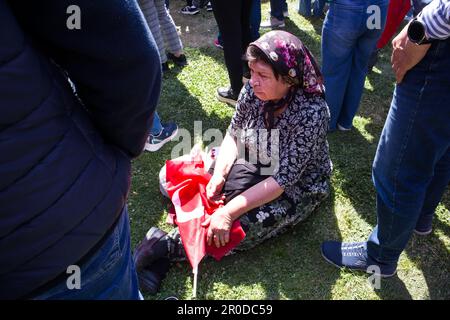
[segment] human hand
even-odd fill
[[[427,44],[419,45],[412,43],[409,39],[407,35],[408,24],[404,28],[392,41],[393,50],[391,58],[392,67],[396,77],[396,81],[399,85],[401,83],[407,71],[414,67],[418,63],[420,62],[427,52],[431,45],[432,44]]]
[[[225,183],[225,178],[222,176],[218,174],[214,174],[208,183],[206,187],[206,195],[208,199],[214,201],[214,200],[218,200],[218,197],[222,198],[221,196],[221,192]]]
[[[211,245],[213,240],[216,247],[225,246],[229,242],[230,238],[230,231],[232,226],[233,220],[228,212],[225,207],[220,207],[210,216],[208,217],[202,225],[202,227],[208,228],[207,233],[207,241],[208,245]]]

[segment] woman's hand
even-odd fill
[[[230,238],[230,231],[232,226],[233,220],[229,214],[225,207],[220,207],[210,216],[205,221],[202,225],[202,227],[208,227],[207,236],[207,241],[208,245],[211,245],[213,240],[216,247],[225,246],[229,242]]]
[[[225,178],[222,176],[218,174],[214,174],[208,183],[206,187],[206,195],[208,199],[209,200],[214,201],[222,199],[221,194],[221,192],[225,183]]]

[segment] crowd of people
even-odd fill
[[[232,224],[238,220],[247,236],[232,252],[244,251],[280,234],[309,216],[328,197],[332,172],[327,136],[336,130],[350,131],[359,108],[366,75],[373,65],[377,52],[399,31],[392,41],[392,68],[396,81],[391,104],[373,162],[372,177],[376,192],[377,224],[365,242],[324,241],[321,247],[323,257],[333,265],[368,272],[369,266],[378,266],[381,278],[396,275],[398,260],[413,233],[425,236],[431,233],[434,213],[450,181],[450,0],[412,0],[413,16],[402,29],[397,30],[411,6],[410,0],[368,0],[298,1],[298,14],[324,18],[321,41],[321,65],[297,35],[282,30],[290,14],[285,0],[271,0],[268,20],[261,22],[261,0],[189,0],[179,9],[167,0],[107,1],[62,1],[30,2],[23,0],[0,0],[0,299],[142,299],[141,291],[153,294],[157,292],[172,262],[186,257],[177,227],[168,233],[153,227],[132,253],[127,200],[130,188],[131,161],[145,150],[155,152],[176,136],[178,125],[170,120],[162,121],[157,112],[163,74],[170,71],[169,61],[181,69],[189,63],[170,11],[193,16],[203,9],[214,14],[219,33],[213,44],[222,49],[230,85],[217,89],[217,99],[236,108],[215,161],[206,190],[206,199],[222,204],[205,224],[208,243],[219,248],[229,243]],[[67,28],[68,7],[75,4],[81,10],[81,28]],[[82,269],[81,285],[74,290],[68,288],[67,271],[71,265]],[[279,161],[267,172],[267,160],[275,155]],[[248,154],[259,154],[257,164],[247,161]],[[378,20],[372,25],[367,21],[373,19],[373,5]],[[279,139],[275,144],[270,136],[274,131]],[[262,141],[258,132],[270,132]],[[244,146],[244,154],[239,153],[239,144]]]

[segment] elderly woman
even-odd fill
[[[206,188],[208,198],[212,200],[225,200],[225,205],[219,208],[203,226],[208,227],[207,238],[209,245],[213,243],[218,247],[225,245],[229,241],[230,229],[233,221],[239,219],[246,234],[245,239],[233,250],[245,250],[281,233],[288,227],[292,226],[305,219],[325,199],[329,192],[329,179],[331,172],[331,164],[326,137],[330,112],[325,101],[321,75],[313,56],[300,40],[291,34],[283,31],[271,31],[249,45],[246,53],[251,75],[250,81],[241,91],[234,115],[217,157],[212,177]],[[180,258],[183,254],[176,229],[167,235],[162,231],[154,229],[153,239],[160,237],[159,241],[152,244],[151,261],[155,261],[157,256],[165,256],[168,260]],[[160,261],[152,265],[154,277],[163,269],[162,264],[169,265]],[[145,282],[145,277],[140,277],[144,287],[151,287],[152,280]],[[149,245],[144,241],[138,248],[138,252]],[[244,155],[249,155],[258,161],[248,161]],[[243,155],[239,154],[238,149],[244,150]],[[146,255],[141,253],[140,261]]]

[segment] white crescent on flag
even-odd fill
[[[179,192],[183,189],[188,186],[185,186],[178,189],[173,193],[172,198],[172,202],[175,208],[177,222],[180,223],[186,222],[194,219],[201,218],[204,214],[204,207],[201,200],[201,196],[197,196],[184,203],[181,202],[186,200],[180,198]]]

